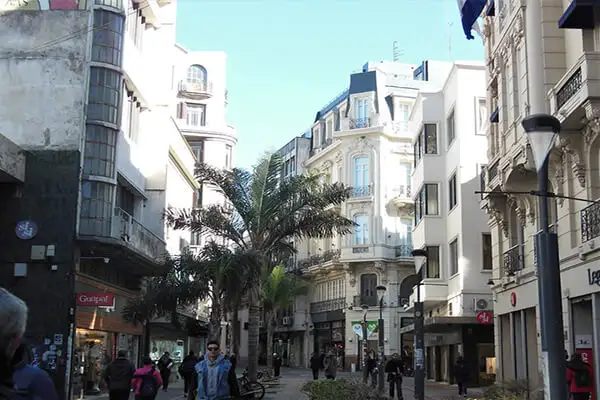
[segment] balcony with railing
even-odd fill
[[[523,270],[524,266],[523,248],[523,244],[519,244],[512,247],[506,251],[503,255],[503,270],[504,276],[513,276],[519,271]]]
[[[298,260],[297,265],[297,269],[304,270],[331,262],[335,262],[339,260],[341,253],[339,249],[336,250],[331,250],[325,251],[321,254],[313,255],[309,257],[304,259]]]
[[[350,196],[352,198],[365,198],[372,197],[374,192],[373,187],[372,185],[368,185],[366,186],[358,186],[352,187],[351,193]]]
[[[600,237],[600,203],[594,203],[580,211],[580,218],[581,240],[582,243],[585,243],[593,239]]]
[[[394,206],[401,209],[405,208],[410,211],[413,207],[414,202],[412,198],[412,191],[411,185],[405,184],[392,188],[391,192],[391,196],[390,200]]]
[[[395,246],[394,251],[395,249],[395,257],[398,258],[412,258],[412,252],[413,248],[412,244],[403,244]]]
[[[164,241],[159,237],[148,229],[144,227],[142,223],[138,221],[127,212],[119,208],[115,208],[113,216],[111,233],[113,237],[119,239],[128,247],[157,262],[164,258],[166,251],[166,246]]]
[[[551,113],[558,118],[564,129],[580,129],[580,119],[585,116],[584,106],[586,101],[596,99],[600,97],[600,52],[596,51],[584,51],[579,58],[550,91],[549,96]]]
[[[212,97],[213,91],[213,85],[211,81],[193,81],[183,80],[179,82],[178,89],[180,95],[190,98],[200,100],[207,99]]]
[[[310,303],[310,313],[318,313],[335,311],[339,311],[344,309],[346,304],[346,298],[338,298],[334,299]]]
[[[310,152],[309,156],[312,157],[317,154],[323,151],[333,143],[333,139],[332,138],[328,138],[317,147],[310,150]]]
[[[361,129],[368,128],[372,127],[372,122],[373,122],[372,118],[368,117],[363,117],[365,118],[349,118],[349,128],[352,129]]]

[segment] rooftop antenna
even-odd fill
[[[394,41],[393,44],[393,60],[394,62],[398,62],[400,57],[404,55],[404,52],[398,46],[398,41]]]
[[[449,60],[452,60],[452,27],[454,23],[451,17],[451,13],[450,11],[448,1],[445,6],[445,10],[447,23],[447,27],[448,49],[448,54]]]

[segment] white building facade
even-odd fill
[[[171,74],[172,78],[172,87],[175,95],[171,110],[177,125],[186,138],[195,156],[197,162],[207,164],[217,168],[230,169],[234,166],[235,147],[237,143],[237,134],[234,127],[227,124],[226,115],[228,100],[228,91],[226,87],[226,65],[227,57],[224,52],[212,51],[190,51],[177,44],[174,51],[175,61]],[[201,184],[197,190],[194,200],[194,206],[199,208],[211,204],[221,204],[226,207],[224,196],[216,191],[213,187]],[[192,239],[192,246],[198,248],[208,241],[216,238],[201,237],[194,235]]]
[[[579,352],[599,371],[600,363],[597,350],[600,345],[600,298],[597,278],[598,206],[588,202],[598,199],[598,118],[596,100],[596,55],[600,48],[597,38],[598,25],[592,17],[598,10],[588,3],[556,0],[518,4],[511,2],[490,2],[485,19],[485,47],[488,70],[488,101],[492,108],[488,138],[490,159],[486,178],[487,190],[509,192],[537,189],[537,179],[530,149],[520,123],[524,116],[539,112],[552,114],[561,121],[562,131],[549,157],[549,187],[554,193],[584,200],[560,199],[551,202],[550,213],[553,231],[558,234],[560,259],[565,347],[568,353]],[[527,379],[533,390],[542,386],[541,345],[539,335],[539,314],[537,274],[535,235],[540,229],[538,217],[538,200],[532,196],[507,193],[503,196],[490,196],[481,203],[490,215],[496,302],[496,346],[498,380]],[[594,376],[596,388],[600,387],[599,373]]]
[[[385,354],[400,352],[401,345],[398,327],[412,316],[400,306],[402,283],[415,274],[412,259],[412,205],[410,176],[412,171],[412,140],[408,128],[408,116],[421,82],[414,80],[415,66],[392,62],[366,63],[361,73],[351,74],[349,87],[318,112],[311,128],[312,146],[309,158],[303,162],[307,171],[321,173],[325,182],[341,182],[353,188],[352,197],[340,207],[339,212],[356,222],[358,226],[351,235],[324,240],[312,240],[299,243],[296,267],[312,280],[311,289],[302,313],[295,312],[294,328],[304,333],[304,360],[308,360],[312,352],[333,352],[338,356],[340,369],[360,368],[362,361],[362,339],[366,340],[370,349],[377,350],[377,322],[380,310],[376,287],[380,285],[387,286],[382,313],[384,322]],[[368,320],[369,336],[363,339],[359,327],[364,317]],[[362,306],[369,307],[365,316]]]
[[[413,246],[427,250],[428,258],[421,271],[420,299],[424,303],[425,325],[425,357],[427,378],[431,380],[453,382],[453,366],[460,355],[473,367],[471,381],[476,384],[485,379],[486,368],[482,369],[481,360],[494,359],[493,328],[493,301],[488,282],[492,275],[491,239],[486,214],[477,210],[481,197],[473,192],[481,190],[481,171],[487,163],[487,135],[488,117],[485,86],[485,67],[483,63],[457,62],[446,64],[446,79],[440,84],[433,84],[418,93],[410,118],[410,128],[414,142],[414,155],[412,179],[414,211]],[[416,296],[415,287],[407,309],[413,309]],[[411,325],[401,329],[404,334],[414,329]]]

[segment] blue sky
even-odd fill
[[[393,55],[393,42],[397,41],[402,54],[399,61],[418,64],[425,59],[448,60],[484,60],[482,40],[475,34],[475,40],[467,41],[463,32],[456,0],[179,0],[177,41],[190,50],[222,50],[228,54],[227,84],[229,92],[228,122],[237,128],[239,140],[236,152],[236,166],[248,168],[266,151],[276,150],[310,126],[317,111],[345,88],[349,82],[349,74],[360,69],[366,61],[391,60]]]

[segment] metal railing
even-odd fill
[[[581,239],[583,243],[600,236],[600,203],[595,203],[585,208],[580,211],[580,217]]]
[[[395,257],[412,257],[412,252],[413,248],[412,244],[401,244],[403,245],[399,245],[395,246]]]
[[[125,211],[119,208],[114,208],[112,236],[121,240],[140,252],[149,257],[158,261],[164,257],[165,253],[165,243],[162,239],[146,228],[138,221]]]
[[[523,245],[519,244],[512,247],[506,251],[503,255],[503,268],[505,276],[511,276],[524,268],[523,249]]]
[[[349,121],[349,125],[350,129],[358,129],[371,127],[371,122],[372,124],[371,118],[367,117],[363,118],[354,118],[356,119],[350,118]]]
[[[338,250],[329,250],[322,253],[318,255],[314,255],[304,259],[298,260],[297,264],[299,269],[306,269],[310,267],[322,264],[327,262],[339,260],[341,254],[341,250],[337,249]]]
[[[369,252],[369,248],[368,246],[354,245],[354,247],[352,247],[352,253],[355,254],[367,253]]]
[[[577,93],[582,86],[582,73],[581,68],[578,68],[573,74],[557,92],[556,95],[556,105],[557,111],[572,97]]]
[[[345,298],[338,298],[334,299],[310,303],[310,313],[317,313],[331,311],[343,310],[345,307]]]
[[[401,185],[392,189],[392,194],[393,192],[394,197],[411,198],[412,194],[411,185]]]
[[[202,93],[211,94],[213,91],[213,85],[211,81],[191,81],[183,80],[179,82],[178,88],[180,92],[193,93]]]
[[[369,186],[360,186],[354,187],[352,188],[351,197],[365,197],[372,196],[373,194],[373,189],[372,185],[367,185]]]

